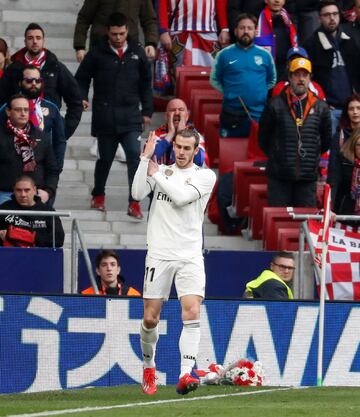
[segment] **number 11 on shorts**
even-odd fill
[[[146,267],[145,272],[145,282],[148,278],[149,273],[150,275],[150,282],[152,282],[154,277],[155,269],[153,266],[152,268]]]

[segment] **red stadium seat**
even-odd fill
[[[197,73],[204,72],[204,71],[209,73],[209,75],[211,71],[211,67],[197,66],[180,66],[176,67],[176,75],[175,73],[176,81],[176,88],[182,80],[181,76],[183,78],[185,74],[197,72]],[[178,90],[175,91],[178,92]]]
[[[179,70],[176,74],[176,97],[183,99],[189,108],[190,104],[190,96],[192,88],[205,89],[213,89],[209,81],[210,71],[210,67],[196,67],[195,71],[194,69],[189,70],[189,68],[195,68],[193,67],[180,67],[185,69]]]
[[[219,138],[219,175],[229,172],[233,171],[234,167],[234,163],[240,161],[244,161],[247,159],[248,147],[248,138]]]
[[[249,210],[249,190],[250,184],[267,184],[267,177],[265,174],[265,168],[261,167],[254,166],[253,161],[247,161],[243,162],[235,162],[234,165],[233,194],[233,200],[232,205],[237,216],[239,217],[244,216],[248,216]]]
[[[222,104],[222,95],[216,90],[200,90],[196,89],[191,91],[191,103],[190,110],[191,112],[190,117],[198,131],[203,134],[204,132],[204,118],[205,114],[215,114],[219,115],[221,110]]]
[[[300,226],[301,220],[296,220],[292,219],[290,212],[292,211],[297,214],[316,214],[319,210],[316,208],[312,208],[304,207],[306,208],[268,207],[264,207],[263,212],[263,246],[265,250],[272,250],[274,251],[278,250],[278,230],[281,228],[290,228],[294,229],[298,231]]]
[[[263,217],[263,208],[268,205],[267,194],[267,184],[250,184],[249,189],[249,214],[248,225],[249,237],[252,239],[257,240],[261,239],[262,235]]]
[[[298,251],[299,249],[299,229],[297,228],[284,228],[282,227],[278,229],[277,234],[277,250],[280,251]]]
[[[219,164],[219,114],[205,114],[204,117],[204,134],[206,149],[208,155],[210,168],[218,168]]]

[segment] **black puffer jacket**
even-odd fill
[[[267,168],[267,173],[269,177],[293,181],[302,180],[309,181],[313,181],[317,179],[318,166],[320,154],[328,149],[331,141],[331,118],[329,108],[325,102],[317,99],[311,108],[298,134],[298,129],[290,111],[285,92],[283,92],[278,96],[272,98],[266,107],[261,117],[259,127],[259,144],[261,148],[268,157]],[[299,141],[300,137],[302,142],[303,156],[301,158],[298,151]]]
[[[0,128],[0,191],[12,192],[17,177],[25,174],[30,176],[34,179],[36,186],[48,192],[51,197],[55,196],[59,175],[59,169],[57,164],[52,146],[48,138],[46,133],[34,128],[31,128],[30,137],[35,139],[36,143],[34,150],[34,154],[36,163],[36,167],[33,173],[23,171],[23,164],[21,156],[17,154],[14,144],[14,136],[2,125]]]
[[[79,87],[74,77],[65,65],[58,60],[56,56],[50,51],[46,49],[46,60],[44,65],[41,69],[41,75],[44,80],[44,98],[49,100],[56,104],[60,110],[63,99],[67,108],[65,118],[65,131],[66,139],[73,135],[81,119],[83,109]],[[0,103],[1,105],[7,102],[10,96],[20,91],[19,81],[21,80],[24,65],[23,61],[23,57],[26,52],[26,48],[22,48],[11,57],[12,62],[5,71],[3,76],[0,81]]]
[[[152,98],[151,69],[143,48],[139,44],[130,42],[121,60],[111,48],[105,38],[100,44],[88,52],[79,67],[75,76],[85,100],[87,96],[92,78],[94,91],[92,118],[92,136],[119,134],[131,131],[142,131],[142,120],[143,116],[151,117],[153,111]],[[138,109],[140,103],[143,110]]]
[[[35,232],[35,247],[53,247],[53,221],[52,217],[38,216],[31,217],[27,216],[7,214],[9,215],[0,216],[0,230],[7,230],[10,225],[23,229]],[[0,205],[0,210],[15,210],[38,211],[54,211],[53,209],[49,209],[47,205],[41,202],[39,197],[35,195],[35,205],[30,207],[26,206],[22,206],[18,204],[14,196],[13,195],[11,200],[7,201]],[[59,217],[55,217],[55,247],[62,247],[64,240],[64,232],[61,221]],[[15,241],[12,246],[17,246]]]

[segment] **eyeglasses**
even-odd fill
[[[327,12],[320,15],[322,17],[328,18],[332,17],[336,17],[339,16],[340,13],[338,11],[336,12]]]
[[[274,262],[272,262],[273,264],[274,265],[278,267],[282,270],[287,270],[285,269],[292,271],[293,271],[297,268],[294,267],[281,264],[278,264]]]
[[[33,84],[35,82],[37,84],[39,84],[43,82],[43,78],[23,78],[23,81],[28,84]]]

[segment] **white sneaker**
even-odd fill
[[[97,139],[94,139],[89,151],[90,155],[97,158],[98,156],[98,144]]]
[[[126,162],[126,156],[123,148],[121,144],[119,142],[115,157],[115,159],[119,161],[120,162]]]

